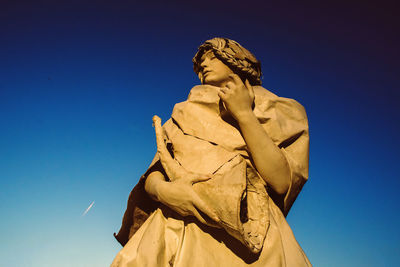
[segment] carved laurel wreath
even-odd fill
[[[200,60],[202,55],[207,51],[212,50],[217,58],[223,62],[235,72],[236,72],[242,77],[249,80],[252,85],[261,85],[261,64],[255,57],[252,53],[243,47],[235,41],[225,38],[215,38],[208,40],[198,48],[198,51],[192,60],[194,64],[194,71],[198,74],[201,69],[200,64]]]

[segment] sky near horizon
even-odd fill
[[[236,1],[201,2],[181,1],[83,1],[0,1],[0,213],[0,266],[77,266],[108,266],[120,248],[112,233],[118,231],[129,193],[151,161],[156,149],[151,117],[155,114],[167,121],[175,103],[185,100],[190,89],[200,83],[193,71],[191,60],[200,44],[213,37],[227,37],[237,41],[252,52],[262,62],[263,86],[277,95],[296,99],[306,108],[310,129],[310,178],[298,197],[287,218],[296,238],[314,266],[397,266],[400,259],[400,219],[397,196],[400,184],[398,166],[400,146],[399,134],[399,21],[391,2],[345,1]]]

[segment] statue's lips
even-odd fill
[[[204,77],[213,71],[207,70],[209,71],[204,71],[203,74]]]

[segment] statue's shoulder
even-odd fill
[[[267,98],[271,99],[275,99],[279,97],[278,96],[265,88],[261,86],[253,86],[254,93],[256,97]]]
[[[257,104],[267,109],[274,108],[287,114],[299,118],[307,118],[304,106],[294,99],[291,98],[281,97],[275,94],[261,86],[253,86],[255,96],[256,106]]]
[[[187,100],[190,102],[214,103],[218,103],[219,101],[219,95],[218,97],[219,88],[214,86],[208,85],[196,85],[191,89]]]
[[[190,91],[188,98],[195,97],[200,95],[202,96],[211,94],[212,95],[218,94],[218,87],[213,86],[209,85],[195,85]]]

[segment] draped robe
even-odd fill
[[[124,246],[115,259],[111,266],[307,266],[312,266],[295,238],[285,218],[302,187],[308,178],[308,154],[309,146],[308,123],[304,108],[293,99],[279,97],[260,86],[254,86],[255,103],[253,112],[268,135],[284,154],[290,166],[290,184],[287,194],[282,197],[275,194],[259,175],[252,161],[243,138],[237,125],[224,119],[217,87],[206,85],[199,85],[192,89],[187,100],[175,105],[171,118],[163,126],[169,150],[176,161],[186,169],[200,174],[213,174],[212,179],[194,185],[195,192],[210,206],[215,210],[221,221],[218,225],[205,225],[190,217],[183,217],[165,206],[152,200],[144,190],[145,179],[154,166],[161,165],[157,155],[130,195],[120,231],[115,237]]]

